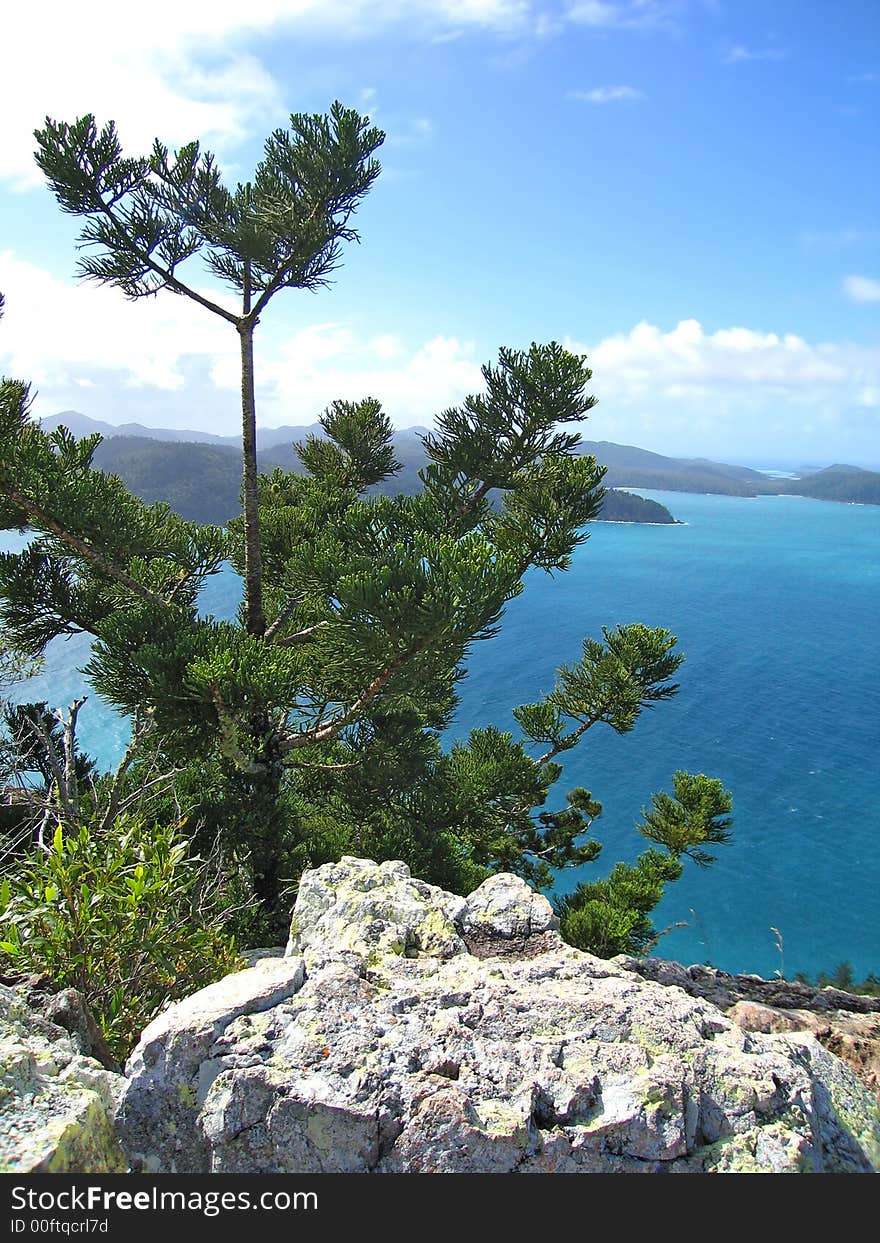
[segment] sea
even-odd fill
[[[604,846],[596,862],[558,876],[556,892],[569,892],[580,879],[602,876],[619,860],[632,861],[647,845],[634,828],[653,791],[670,789],[677,768],[719,777],[734,796],[733,836],[709,868],[688,863],[653,915],[661,936],[653,953],[662,957],[762,975],[829,972],[846,961],[859,979],[880,969],[880,509],[790,496],[747,498],[644,491],[670,509],[681,525],[594,524],[566,574],[529,573],[523,594],[508,606],[499,636],[472,647],[450,739],[488,722],[517,733],[511,709],[552,689],[557,665],[579,660],[583,638],[623,623],[639,622],[672,630],[685,654],[677,697],[644,712],[631,733],[621,736],[597,725],[570,754],[547,806],[561,805],[565,790],[584,784],[605,807],[593,830]],[[84,637],[53,642],[42,674],[13,690],[14,697],[66,704],[87,689],[78,671],[88,652]],[[81,746],[109,767],[124,751],[128,724],[92,694],[79,716]],[[240,598],[240,583],[231,571],[208,582],[203,610],[230,618]],[[13,547],[19,537],[6,534],[0,547]]]

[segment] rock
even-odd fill
[[[78,1052],[101,1063],[105,1068],[117,1073],[122,1070],[109,1048],[81,994],[74,988],[59,989],[47,975],[24,974],[8,975],[0,976],[0,983],[14,987],[32,1014],[38,1014],[69,1033]]]
[[[745,1030],[770,1033],[807,1031],[813,1033],[822,1045],[848,1065],[875,1094],[880,1102],[880,1014],[854,1014],[841,1010],[815,1012],[798,1009],[781,1009],[741,1000],[728,1010],[729,1016]]]
[[[677,963],[653,958],[639,959],[620,956],[615,962],[645,978],[682,989],[690,995],[711,1001],[746,1030],[770,1033],[802,1031],[812,1033],[822,1045],[846,1063],[875,1094],[880,1103],[880,999],[781,979],[768,980],[754,975],[732,975],[701,965],[685,967]]]
[[[558,933],[559,921],[547,899],[529,888],[522,879],[510,874],[498,874],[489,878],[469,896],[460,919],[460,927],[468,950],[478,958],[499,955],[519,957],[532,956],[563,944]]]
[[[377,863],[345,856],[341,861],[302,874],[286,954],[301,954],[317,948],[339,953],[348,951],[360,959],[380,961],[386,954],[401,955],[421,953],[444,956],[461,952],[466,948],[456,925],[466,907],[465,900],[412,877],[403,862]]]
[[[120,1173],[128,1166],[114,1129],[114,1118],[124,1080],[79,1051],[79,1033],[72,1034],[29,1007],[27,990],[0,985],[0,1172],[23,1174],[40,1173]],[[82,1012],[80,997],[70,989],[59,997],[58,1013],[69,1019]]]
[[[412,878],[404,864],[345,859],[303,875],[285,959],[270,957],[168,1009],[148,1028],[133,1055],[118,1124],[134,1167],[158,1171],[235,1173],[334,1172],[614,1172],[867,1171],[880,1165],[880,1132],[875,1101],[853,1073],[808,1034],[746,1032],[710,1002],[643,978],[619,962],[602,961],[563,944],[548,904],[515,877],[494,876],[465,901]]]
[[[798,1009],[815,1012],[843,1011],[867,1014],[880,1014],[880,998],[852,994],[830,987],[820,988],[804,983],[776,978],[768,979],[753,975],[732,975],[704,965],[683,966],[679,963],[655,958],[635,958],[620,956],[613,961],[648,980],[680,987],[693,996],[704,998],[726,1011],[740,1001],[750,1001],[780,1009]]]
[[[265,957],[249,968],[228,976],[163,1011],[144,1031],[126,1066],[130,1080],[117,1116],[117,1125],[134,1169],[149,1172],[160,1170],[175,1172],[203,1168],[203,1144],[194,1126],[214,1079],[228,1068],[260,1064],[264,1050],[260,1036],[249,1046],[246,1033],[254,1015],[272,1009],[294,995],[304,982],[304,967],[301,959]],[[225,1053],[218,1046],[228,1026],[235,1025],[241,1039],[235,1052]],[[132,1082],[137,1084],[137,1091],[130,1091]]]

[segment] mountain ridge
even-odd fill
[[[606,469],[604,483],[608,490],[604,520],[674,522],[671,513],[656,502],[640,498],[640,506],[627,493],[624,501],[619,490],[629,488],[753,497],[761,495],[798,495],[847,503],[880,504],[880,473],[840,463],[817,469],[805,469],[790,478],[773,477],[746,466],[718,462],[702,457],[688,458],[667,456],[635,446],[606,441],[581,441],[580,452],[593,455]],[[135,422],[114,426],[72,410],[43,420],[42,426],[47,432],[64,423],[77,438],[97,432],[105,437],[96,456],[97,465],[115,472],[145,500],[163,499],[186,516],[199,521],[223,521],[237,511],[237,478],[233,483],[228,462],[224,467],[217,453],[240,455],[240,438],[184,429],[147,428]],[[322,432],[318,424],[257,429],[257,446],[261,471],[299,468],[294,443]],[[426,462],[422,441],[427,428],[396,429],[393,444],[403,467],[393,481],[398,491],[411,494],[421,487],[417,472]],[[192,506],[199,476],[210,475],[223,497],[227,516],[219,518],[219,500],[211,519],[197,515]],[[167,452],[150,446],[187,444],[186,459],[174,463]],[[150,477],[162,488],[172,487],[172,495],[158,495],[149,483]],[[183,481],[188,469],[192,477],[186,487]],[[234,494],[235,502],[230,510],[228,497]]]

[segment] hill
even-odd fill
[[[874,505],[880,504],[880,473],[842,464],[836,464],[822,470],[803,475],[799,479],[779,481],[784,487],[774,487],[772,491],[782,491],[789,494],[796,494],[818,499]]]
[[[118,475],[135,495],[148,502],[161,501],[192,522],[223,524],[240,511],[239,497],[241,458],[238,446],[120,434],[117,428],[114,435],[108,436],[96,449],[95,463],[100,469]],[[671,524],[676,520],[660,503],[609,488],[604,499],[600,521]],[[395,433],[395,451],[404,468],[388,484],[389,491],[411,493],[420,490],[418,471],[426,461],[419,430],[408,429]],[[259,451],[260,471],[269,471],[277,467],[294,471],[299,465],[293,447],[294,439],[303,439],[313,428],[273,429],[291,436],[290,442]],[[79,436],[102,430],[81,418],[64,424]],[[63,421],[59,415],[53,426]]]
[[[699,458],[675,458],[633,446],[604,441],[584,441],[580,450],[606,466],[605,486],[609,489],[631,488],[740,496],[791,494],[850,503],[880,504],[880,473],[840,463],[820,470],[803,468],[793,480],[773,478],[751,468]],[[163,450],[149,451],[145,443],[187,445],[186,456],[194,468],[202,462],[192,453],[195,445],[238,452],[239,439],[180,429],[150,429],[134,423],[114,426],[70,410],[43,421],[43,427],[49,431],[63,423],[79,437],[98,431],[106,439],[101,448],[105,461],[120,461],[119,472],[126,481],[131,477],[133,490],[150,489],[155,474],[156,485],[183,496],[184,482]],[[319,424],[258,429],[257,438],[261,470],[299,468],[293,444],[321,431]],[[415,427],[395,432],[395,451],[403,467],[394,480],[395,491],[411,494],[419,490],[418,470],[426,463],[422,439],[427,429]],[[622,516],[636,514],[638,506],[608,499],[602,518],[609,521],[675,521],[671,518]],[[146,461],[136,463],[134,449],[120,445],[112,453],[107,443],[136,440]],[[202,496],[202,487],[192,482],[191,503],[214,507],[214,499]],[[207,459],[209,476],[219,468],[219,459]],[[222,492],[225,505],[228,491]]]
[[[147,502],[163,501],[183,517],[193,522],[223,525],[240,510],[241,453],[231,446],[181,442],[171,442],[132,436],[115,436],[102,442],[96,450],[94,462],[99,469],[119,476],[133,494]]]

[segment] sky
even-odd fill
[[[233,326],[169,292],[139,302],[75,278],[78,221],[62,213],[33,161],[33,131],[46,117],[115,119],[126,154],[145,154],[156,135],[172,148],[195,138],[215,153],[229,183],[249,178],[270,131],[288,125],[290,112],[325,112],[335,98],[369,116],[386,132],[381,174],[356,214],[360,244],[347,246],[330,290],[281,292],[268,309],[256,335],[258,421],[265,426],[312,424],[332,399],[377,396],[396,426],[430,426],[434,415],[481,387],[480,365],[495,360],[499,349],[555,340],[587,356],[597,403],[581,434],[667,453],[767,465],[845,462],[880,468],[880,2],[876,0],[252,0],[154,0],[145,8],[91,0],[88,7],[52,2],[9,6],[3,17],[4,69],[0,79],[0,288],[8,303],[0,329],[0,372],[32,382],[38,418],[73,409],[98,419],[235,434],[238,428],[238,339]],[[197,258],[180,274],[207,291],[212,281]]]

